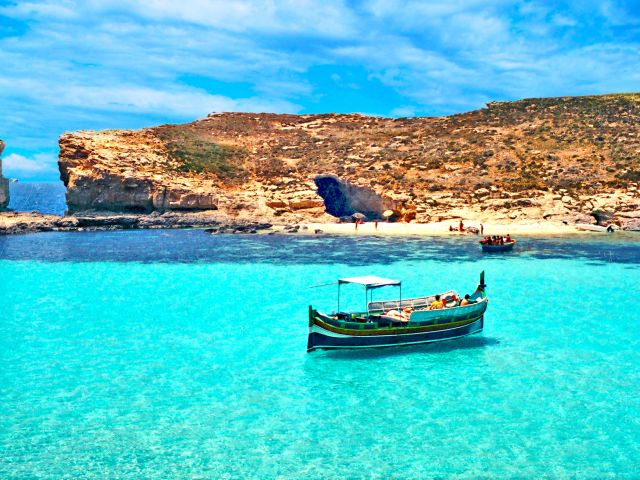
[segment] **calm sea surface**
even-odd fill
[[[10,199],[9,208],[16,211],[36,211],[47,214],[63,215],[66,209],[65,188],[63,182],[18,182],[16,183],[10,183]]]
[[[319,478],[639,478],[640,467],[640,240],[622,235],[539,240],[522,238],[511,255],[483,256],[473,239],[387,239],[213,236],[194,230],[93,233],[50,233],[0,238],[0,478]],[[403,294],[415,295],[455,288],[464,293],[474,290],[480,270],[485,270],[490,300],[482,335],[433,345],[376,350],[305,353],[309,302],[326,310],[335,309],[335,287],[308,289],[343,276],[374,274],[403,280]],[[356,286],[343,289],[353,306],[360,306],[362,291]]]

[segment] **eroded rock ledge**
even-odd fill
[[[270,229],[272,225],[267,223],[242,220],[230,221],[226,218],[210,214],[206,212],[186,213],[167,212],[163,214],[156,212],[147,215],[110,213],[104,212],[97,214],[85,214],[77,216],[65,216],[45,215],[32,212],[1,212],[0,217],[0,236],[5,235],[57,231],[57,232],[84,231],[105,231],[147,229],[160,229],[203,228],[218,233],[253,233]]]

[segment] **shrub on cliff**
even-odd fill
[[[247,153],[244,149],[235,147],[217,144],[209,139],[206,135],[192,128],[188,125],[170,125],[157,128],[156,133],[165,143],[166,148],[171,160],[177,163],[176,169],[183,172],[202,173],[212,173],[225,182],[237,183],[246,179],[247,173],[244,167],[243,161]]]

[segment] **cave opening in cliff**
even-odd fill
[[[326,212],[338,218],[350,216],[357,212],[365,215],[370,220],[382,218],[382,213],[385,209],[390,208],[382,197],[370,188],[355,185],[341,179],[334,175],[317,175],[314,180],[317,187],[317,193],[323,198],[326,210]]]

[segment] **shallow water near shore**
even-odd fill
[[[635,478],[640,467],[640,314],[635,303],[640,294],[640,242],[631,235],[520,240],[512,255],[482,255],[474,238],[386,238],[247,236],[208,235],[198,230],[168,231],[154,230],[99,233],[51,233],[0,238],[0,406],[0,478],[476,478],[480,477]],[[454,288],[463,293],[474,290],[480,270],[485,270],[490,300],[483,334],[439,344],[388,349],[305,353],[308,304],[330,311],[335,308],[336,287],[308,288],[346,276],[374,274],[403,280],[403,295],[416,295]],[[354,286],[344,288],[342,301],[361,307],[363,292]],[[397,292],[391,289],[375,296],[394,298]]]

